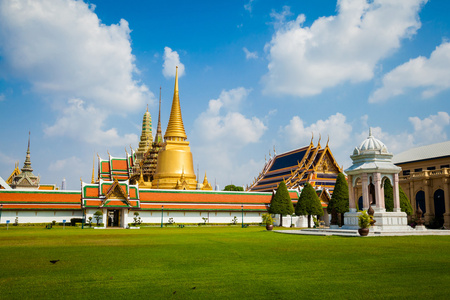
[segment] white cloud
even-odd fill
[[[447,135],[444,128],[450,126],[450,115],[446,112],[438,112],[437,115],[432,115],[422,120],[417,117],[410,117],[409,120],[414,128],[414,137],[418,145],[424,145],[441,142],[447,140]]]
[[[404,131],[396,134],[393,134],[385,131],[380,127],[372,127],[372,132],[373,136],[383,142],[391,153],[399,153],[412,148],[441,142],[447,140],[447,136],[446,131],[450,124],[450,115],[446,112],[439,112],[435,115],[431,115],[422,119],[418,117],[410,117],[409,121],[413,127],[413,132]],[[368,128],[363,123],[364,130],[357,134],[356,140],[360,143],[368,137]],[[359,146],[358,142],[355,146]]]
[[[246,58],[247,60],[252,59],[257,59],[258,57],[258,55],[256,51],[254,52],[250,52],[245,46],[243,49],[244,53],[245,51]]]
[[[180,58],[178,52],[176,51],[172,51],[172,49],[168,47],[164,47],[164,53],[163,57],[164,61],[163,66],[163,73],[164,77],[168,78],[175,77],[176,66],[178,66],[178,77],[182,77],[185,73],[185,65],[180,62]]]
[[[246,100],[250,90],[240,87],[226,91],[222,91],[218,99],[213,99],[209,101],[209,105],[207,110],[201,113],[194,123],[194,127],[192,139],[192,146],[195,150],[196,160],[201,166],[207,170],[214,170],[219,173],[213,174],[209,173],[208,177],[210,180],[215,177],[232,179],[235,183],[242,182],[248,182],[248,180],[261,165],[250,161],[242,162],[242,149],[252,144],[258,143],[267,128],[259,118],[255,117],[248,117],[240,113],[239,110],[242,102]]]
[[[352,131],[352,126],[346,121],[346,117],[339,112],[325,120],[319,120],[309,126],[305,126],[304,122],[299,116],[294,116],[286,126],[281,130],[282,135],[288,137],[289,143],[291,147],[300,147],[309,144],[313,133],[316,142],[321,135],[322,139],[321,144],[325,146],[328,136],[330,137],[330,147],[339,148],[348,143],[350,139]]]
[[[289,16],[293,15],[294,14],[290,11],[290,7],[288,6],[283,6],[282,11],[279,13],[278,13],[274,10],[270,13],[270,17],[274,20],[273,24],[276,29],[279,29],[283,24]]]
[[[262,121],[255,117],[249,118],[239,113],[240,104],[249,94],[250,90],[240,87],[227,91],[222,91],[218,99],[213,99],[209,101],[209,105],[207,111],[203,112],[196,120],[194,125],[194,129],[204,132],[204,138],[215,143],[220,143],[232,140],[236,141],[236,146],[240,147],[250,143],[258,141],[267,128]]]
[[[131,142],[137,142],[136,134],[126,134],[121,137],[115,128],[105,129],[105,124],[111,112],[129,113],[143,108],[145,103],[154,100],[154,96],[145,85],[133,78],[138,72],[131,46],[129,23],[122,19],[118,24],[106,25],[102,23],[94,12],[95,7],[82,1],[64,0],[26,0],[22,1],[0,1],[0,52],[2,56],[0,63],[0,71],[5,78],[16,78],[30,84],[32,91],[49,100],[57,116],[55,123],[45,127],[45,135],[53,137],[66,136],[75,140],[93,144],[116,145],[127,145]]]
[[[87,143],[100,145],[108,147],[117,146],[136,145],[138,142],[138,136],[135,134],[125,134],[124,136],[120,136],[117,129],[113,128],[106,130],[102,130],[103,125],[107,116],[100,110],[91,105],[86,105],[84,101],[79,99],[72,99],[68,101],[68,106],[63,110],[53,126],[49,126],[44,129],[45,135],[52,137],[67,137]]]
[[[422,94],[423,98],[431,97],[440,92],[450,88],[450,43],[446,42],[440,45],[431,53],[430,58],[420,56],[405,63],[397,67],[385,75],[384,74],[382,87],[376,90],[369,99],[369,102],[381,102],[398,95],[404,94],[407,90],[417,88],[423,89]]]
[[[244,4],[244,9],[248,11],[250,14],[252,11],[252,5],[254,1],[255,0],[248,0],[250,1],[246,4]]]
[[[263,78],[266,93],[288,94],[302,97],[320,94],[323,90],[345,82],[358,82],[370,80],[378,62],[400,47],[401,40],[413,36],[421,25],[418,14],[422,6],[428,0],[402,0],[396,1],[380,0],[376,1],[356,0],[340,0],[338,4],[338,14],[334,16],[317,18],[310,27],[304,26],[305,16],[300,14],[294,21],[284,22],[285,18],[289,15],[289,10],[285,8],[281,14],[271,14],[275,21],[276,32],[266,47],[269,61],[268,72]]]
[[[13,168],[15,161],[18,161],[12,157],[1,152],[0,153],[0,164],[6,165],[12,169],[12,170],[15,168]],[[8,174],[7,174],[8,176],[10,175]],[[4,178],[5,180],[7,179],[5,178]]]
[[[71,169],[73,168],[68,168],[69,166],[72,167],[83,163],[83,162],[80,158],[73,156],[72,157],[55,161],[56,162],[51,162],[48,168],[50,172],[51,171],[59,171]]]
[[[44,0],[29,0],[27,1],[1,1],[0,6],[0,48],[3,57],[1,67],[3,76],[17,78],[30,82],[33,91],[65,101],[71,98],[81,98],[86,101],[112,109],[120,109],[124,111],[132,111],[143,106],[148,99],[153,97],[146,86],[133,79],[133,75],[137,70],[134,63],[135,59],[131,52],[130,33],[128,22],[122,19],[119,23],[108,26],[102,23],[89,5],[82,1]]]

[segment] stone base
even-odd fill
[[[428,229],[423,225],[416,225],[415,228],[416,231],[425,231]]]
[[[413,230],[409,225],[408,227],[407,217],[406,213],[402,212],[374,212],[374,219],[376,222],[373,227],[373,231],[380,231],[389,232],[404,231]]]
[[[407,223],[407,217],[406,213],[402,212],[387,212],[379,211],[374,213],[374,220],[376,221],[375,225],[370,228],[370,232],[391,232],[406,231],[413,230]],[[362,213],[358,212],[348,212],[344,214],[344,226],[341,227],[344,229],[359,229],[358,220],[358,216]]]
[[[330,225],[330,229],[339,229],[339,225]]]
[[[362,213],[358,212],[346,212],[344,215],[344,225],[340,228],[344,229],[357,230],[359,229],[358,220],[358,216]]]

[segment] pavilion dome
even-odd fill
[[[387,148],[385,144],[373,136],[371,128],[369,130],[369,136],[363,141],[359,147],[356,147],[353,154],[356,155],[367,153],[387,154],[389,153]]]

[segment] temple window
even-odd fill
[[[431,167],[427,167],[427,170],[434,170],[437,168],[433,166]]]
[[[413,170],[415,171],[413,172],[421,172],[422,170],[422,168],[418,168]]]
[[[441,169],[446,168],[450,168],[450,165],[446,164],[448,165],[441,165],[440,167]]]
[[[410,170],[404,170],[403,173],[404,176],[410,175]]]

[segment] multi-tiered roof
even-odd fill
[[[327,144],[325,148],[321,148],[320,139],[317,146],[314,146],[312,139],[310,145],[274,156],[266,163],[262,171],[248,189],[250,191],[272,191],[276,189],[281,181],[284,179],[289,190],[303,186],[307,181],[313,186],[328,189],[331,193],[334,187],[337,175],[341,170]]]

